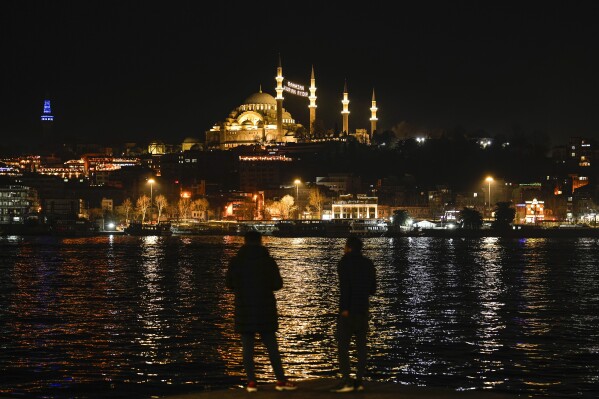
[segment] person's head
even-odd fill
[[[261,245],[261,238],[262,236],[260,232],[252,230],[245,233],[244,237],[244,241],[246,245]]]
[[[355,236],[349,236],[347,240],[345,246],[345,250],[346,254],[348,252],[359,253],[361,252],[363,247],[363,243],[361,239],[359,237]]]

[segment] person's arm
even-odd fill
[[[270,258],[272,274],[272,287],[273,291],[275,291],[279,290],[283,287],[283,283],[279,268],[276,262],[273,258]]]
[[[346,266],[342,258],[338,266],[338,272],[340,288],[340,312],[343,317],[349,316],[349,311],[351,303],[351,298],[350,277]]]

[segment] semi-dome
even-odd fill
[[[243,104],[265,104],[276,105],[276,101],[274,97],[271,95],[267,93],[262,92],[258,92],[251,95],[245,100]]]

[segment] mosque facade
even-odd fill
[[[206,132],[205,148],[226,150],[243,145],[261,145],[297,142],[299,137],[309,140],[314,138],[314,124],[316,119],[317,101],[314,70],[312,67],[309,92],[302,86],[287,81],[285,86],[280,57],[276,78],[276,97],[262,91],[261,86],[259,91],[250,95],[242,104],[230,112],[227,118],[223,121],[215,123],[211,129]],[[373,90],[370,122],[372,127],[370,133],[365,129],[356,129],[351,133],[349,125],[349,104],[347,82],[345,82],[342,104],[343,131],[344,135],[352,135],[360,142],[368,144],[375,130],[378,119],[376,115],[377,109]],[[283,108],[284,92],[309,98],[309,111],[310,121],[307,129],[296,121],[288,111]]]
[[[206,148],[229,149],[242,145],[296,142],[296,132],[303,126],[295,121],[290,113],[281,108],[281,125],[279,129],[277,114],[277,100],[271,95],[260,90],[252,94],[238,107],[234,109],[224,121],[216,124],[206,133]]]

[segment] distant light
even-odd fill
[[[111,229],[115,228],[115,223],[108,223],[107,226],[110,230]]]
[[[419,143],[424,143],[426,139],[423,137],[417,137],[416,140]]]

